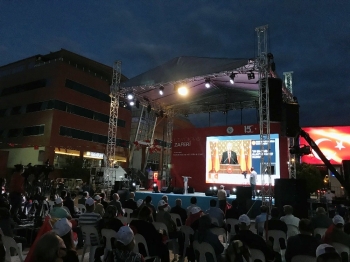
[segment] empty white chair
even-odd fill
[[[349,261],[350,252],[350,248],[347,246],[343,244],[337,242],[333,242],[331,245],[335,248],[338,253],[343,257],[342,253],[347,253],[347,256],[348,260],[346,261]]]
[[[221,236],[223,237],[223,242],[225,245],[226,247],[228,243],[227,239],[226,230],[224,228],[214,227],[216,228],[211,228],[210,231],[214,234],[218,236],[218,237]]]
[[[21,262],[23,262],[22,251],[22,244],[17,244],[13,238],[11,237],[6,236],[2,235],[2,238],[3,244],[6,250],[5,260],[8,262],[11,262],[11,254],[10,249],[13,248],[15,249]]]
[[[185,236],[184,243],[183,258],[185,258],[186,254],[186,250],[190,245],[190,236],[193,235],[194,235],[194,231],[191,227],[184,225],[185,226],[181,226],[180,230]]]
[[[82,204],[78,204],[78,208],[81,213],[85,213],[86,211],[86,206]]]
[[[133,212],[133,210],[128,208],[124,208],[124,212],[126,215],[127,220],[127,224],[129,224],[131,221],[131,216],[130,216]]]
[[[322,238],[325,234],[325,233],[327,230],[327,228],[315,228],[314,231],[314,236],[320,239],[322,239]]]
[[[105,237],[106,239],[106,245],[104,253],[104,259],[106,259],[106,255],[108,254],[108,251],[112,251],[113,248],[111,240],[114,238],[115,239],[117,238],[117,234],[114,230],[110,229],[102,229],[101,232],[102,237]]]
[[[175,213],[170,213],[172,219],[175,223],[177,226],[177,228],[181,228],[182,224],[183,226],[182,221],[180,215]]]
[[[274,251],[279,252],[281,251],[283,247],[280,246],[280,239],[283,239],[286,247],[286,242],[287,238],[286,234],[283,231],[279,230],[268,230],[268,236],[269,240],[271,237],[273,240],[273,247]]]
[[[228,218],[230,219],[226,219],[226,225],[230,225],[230,229],[228,233],[228,239],[230,239],[229,235],[230,236],[232,236],[236,235],[235,225],[238,225],[239,223],[238,219]]]
[[[83,249],[81,261],[82,262],[84,261],[84,256],[88,247],[90,248],[89,259],[90,262],[93,262],[95,258],[94,258],[97,247],[99,247],[100,243],[99,237],[97,229],[93,226],[81,226],[81,231],[82,229],[83,236],[85,236],[84,246]],[[97,245],[92,245],[91,240],[92,235],[97,241]]]
[[[249,249],[250,251],[251,257],[251,261],[260,260],[261,262],[265,262],[266,260],[265,261],[265,256],[263,252],[261,250],[255,249]]]
[[[296,225],[291,225],[287,224],[288,229],[287,234],[287,240],[290,236],[294,236],[298,234],[299,234],[299,230],[298,227],[294,226]]]
[[[193,246],[196,256],[197,257],[196,250],[199,254],[199,259],[197,258],[197,261],[200,262],[206,262],[206,253],[210,253],[213,256],[214,262],[217,262],[216,255],[214,250],[212,246],[209,244],[205,242],[199,243],[198,241],[194,241],[193,244]]]
[[[156,260],[154,261],[159,261],[159,257],[155,256],[153,256],[151,257],[149,253],[147,243],[144,237],[140,234],[135,234],[134,237],[135,241],[134,252],[140,253],[139,252],[139,244],[143,245],[145,249],[146,255],[147,256],[143,258],[146,260],[154,258]]]
[[[305,255],[298,255],[293,257],[292,256],[291,262],[316,262],[316,257],[309,256]]]

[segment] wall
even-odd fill
[[[26,165],[30,163],[34,166],[35,165],[41,165],[44,163],[41,161],[39,161],[39,153],[41,150],[45,150],[45,147],[38,147],[38,149],[34,149],[33,147],[29,148],[19,148],[7,149],[5,150],[9,152],[9,155],[7,165],[8,168],[14,168],[14,165],[19,164]]]

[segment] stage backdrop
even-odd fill
[[[260,162],[260,145],[259,124],[254,125],[244,125],[200,128],[173,130],[172,164],[172,185],[179,187],[183,187],[183,180],[182,176],[189,176],[189,186],[194,187],[197,192],[203,192],[211,186],[225,185],[226,189],[231,189],[236,186],[241,185],[249,185],[249,175],[243,175],[244,171],[249,171],[250,167],[254,167],[258,174],[258,185],[262,183],[268,184],[267,176],[265,176],[266,181],[262,181]],[[275,178],[288,178],[288,149],[287,138],[279,136],[281,126],[277,123],[271,123],[271,147],[270,151],[273,176],[272,177],[272,184]],[[263,149],[267,150],[266,144]]]
[[[342,165],[342,160],[346,160],[350,159],[350,126],[338,126],[334,127],[309,127],[301,128],[306,131],[315,142],[326,157],[333,165]],[[317,154],[317,153],[312,150],[312,154],[301,157],[303,163],[316,164],[324,165],[324,164]],[[303,145],[303,144],[308,145],[304,138],[300,137],[300,144]]]

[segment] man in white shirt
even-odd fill
[[[327,190],[326,194],[325,192],[325,197],[328,204],[332,204],[332,203],[334,196],[334,194],[330,191],[332,190]]]
[[[288,225],[292,225],[296,227],[297,228],[299,227],[299,223],[300,219],[294,216],[293,213],[293,207],[289,205],[285,205],[284,207],[283,205],[284,213],[286,214],[279,219],[284,222]]]
[[[252,196],[254,200],[255,199],[256,193],[256,189],[255,191],[256,185],[257,173],[254,169],[254,167],[251,168],[250,179],[250,183],[252,192]]]

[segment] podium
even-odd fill
[[[184,180],[184,194],[188,194],[188,179],[192,177],[182,176]]]
[[[219,173],[223,173],[236,174],[240,174],[242,173],[241,168],[239,164],[220,164],[220,168]]]

